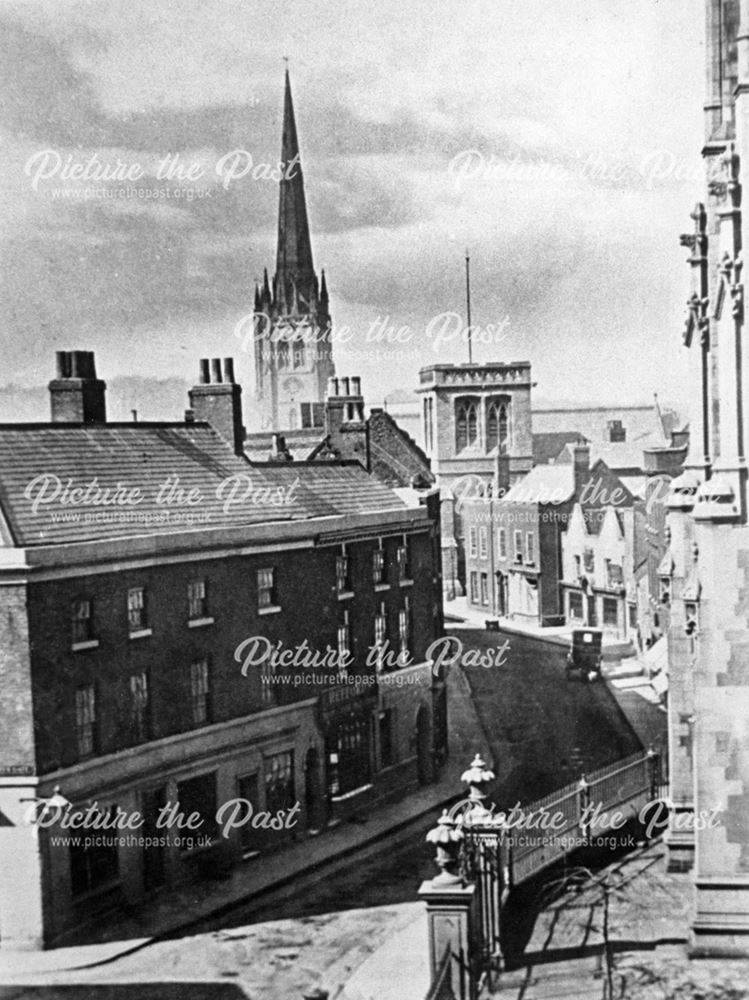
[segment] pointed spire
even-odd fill
[[[282,287],[290,278],[301,289],[309,289],[314,275],[309,227],[306,206],[303,180],[288,68],[285,74],[285,88],[281,159],[283,167],[283,174],[280,184],[276,277]]]
[[[322,269],[321,274],[320,299],[326,301],[328,300],[328,294],[324,269]]]

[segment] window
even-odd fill
[[[670,605],[671,583],[671,578],[664,576],[659,578],[659,595],[660,603],[666,606]]]
[[[194,725],[201,725],[210,721],[209,686],[209,666],[207,658],[202,658],[191,663],[190,679],[191,689],[192,717]]]
[[[502,559],[506,559],[507,555],[507,533],[505,527],[500,527],[498,530],[498,558]]]
[[[623,588],[623,570],[621,564],[614,564],[610,559],[606,559],[606,569],[607,585],[608,589],[619,589]]]
[[[338,626],[337,633],[337,642],[339,658],[339,676],[346,677],[348,673],[346,665],[350,660],[351,649],[349,615],[348,611],[345,611],[343,623]]]
[[[533,564],[535,561],[535,540],[533,532],[526,532],[526,545],[525,560],[527,564]]]
[[[488,533],[486,525],[479,528],[479,557],[485,560],[488,556]]]
[[[118,852],[116,844],[117,837],[106,836],[99,838],[71,837],[69,850],[70,864],[71,892],[74,898],[111,885],[117,881],[119,875],[118,866]],[[116,807],[112,806],[104,815],[108,815],[113,821],[116,814]],[[93,841],[100,846],[81,846],[88,841]]]
[[[473,571],[470,574],[470,586],[471,602],[475,604],[478,603],[478,576],[477,572]]]
[[[569,593],[568,601],[569,617],[574,620],[582,621],[584,616],[583,611],[583,597],[581,593],[573,591]]]
[[[203,579],[188,582],[188,618],[191,620],[198,620],[208,617],[208,612],[206,586],[206,581]]]
[[[374,628],[374,643],[376,651],[376,668],[379,673],[384,669],[384,662],[385,648],[387,633],[387,627],[386,608],[384,603],[381,603],[379,614],[375,615]]]
[[[457,402],[456,407],[456,450],[460,451],[477,443],[478,431],[478,408],[475,401],[462,400]]]
[[[433,449],[433,400],[430,396],[423,400],[424,422],[424,429],[425,447],[428,452]]]
[[[281,810],[288,810],[292,808],[295,802],[294,763],[294,752],[290,750],[265,758],[265,808],[269,813],[274,814]]]
[[[477,529],[474,525],[469,528],[469,550],[470,556],[476,558],[478,551],[478,534]]]
[[[145,604],[145,593],[143,587],[129,588],[127,595],[128,625],[131,633],[147,629],[147,620]]]
[[[698,629],[699,622],[698,615],[698,606],[697,602],[689,601],[685,601],[684,605],[685,619],[685,632],[690,637],[694,636]]]
[[[487,415],[487,450],[498,449],[499,454],[506,454],[508,442],[508,411],[507,404],[503,402],[493,402],[489,404]]]
[[[481,573],[481,604],[488,607],[489,602],[488,579],[488,574],[484,573]]]
[[[370,745],[370,723],[368,718],[354,715],[342,719],[327,746],[328,776],[328,791],[331,798],[344,795],[366,784],[371,776]]]
[[[278,365],[278,369],[285,369],[289,367],[289,344],[287,339],[283,338],[278,343],[278,353],[277,351]]]
[[[78,599],[73,601],[71,609],[72,643],[77,644],[91,641],[94,639],[93,626],[92,601],[85,599]]]
[[[180,838],[180,849],[184,851],[190,849],[190,843],[199,837],[208,836],[215,838],[217,834],[216,815],[217,808],[216,775],[214,771],[189,779],[179,782],[177,786],[177,794],[179,810],[186,818],[196,812],[202,821],[195,831],[182,831],[186,834]]]
[[[90,756],[95,752],[95,726],[96,722],[95,703],[95,691],[93,683],[77,688],[76,695],[76,734],[78,754],[79,758]]]
[[[409,540],[407,536],[403,534],[402,543],[397,550],[397,559],[399,574],[399,579],[401,583],[410,582],[411,574],[409,544]]]
[[[628,604],[628,618],[629,628],[636,629],[638,624],[637,615],[637,606],[634,604]]]
[[[149,734],[148,701],[148,683],[146,671],[141,671],[130,676],[131,716],[131,723],[132,737],[135,742],[142,742],[148,738]]]
[[[515,530],[514,535],[514,562],[517,564],[522,564],[523,560],[523,539],[521,530]]]
[[[573,557],[574,569],[574,573],[575,577],[579,579],[582,574],[582,563],[581,556],[576,553]]]
[[[618,627],[618,602],[616,598],[604,597],[602,601],[602,617],[604,626],[614,627]]]
[[[410,628],[411,628],[409,599],[406,597],[404,607],[399,612],[398,622],[399,638],[399,662],[404,664],[410,653]]]
[[[379,713],[380,760],[382,769],[392,766],[395,762],[393,734],[393,709],[387,709]]]
[[[258,605],[258,610],[269,609],[276,606],[275,568],[266,568],[257,571]]]
[[[348,594],[351,592],[349,560],[345,547],[346,546],[342,546],[341,554],[336,557],[336,586],[338,594]]]
[[[293,368],[303,368],[305,361],[305,350],[304,341],[301,339],[296,339],[293,344]]]
[[[584,569],[586,573],[594,573],[595,569],[594,551],[590,548],[584,549],[583,560]]]
[[[301,414],[301,424],[302,428],[309,429],[324,426],[324,404],[315,402],[304,402],[300,404]]]
[[[375,585],[384,584],[384,579],[385,554],[381,545],[373,553],[372,571],[373,577],[373,582]]]

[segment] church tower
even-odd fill
[[[271,285],[266,269],[262,286],[255,287],[254,346],[256,378],[256,401],[261,431],[283,431],[324,426],[324,402],[328,379],[335,376],[330,329],[327,288],[323,271],[319,284],[314,270],[301,164],[288,69],[286,69],[281,159],[283,172],[280,182],[277,250],[275,274]]]

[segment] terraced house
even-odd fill
[[[438,512],[431,494],[404,499],[353,462],[251,464],[244,456],[241,400],[231,361],[204,363],[185,421],[169,423],[107,423],[104,384],[96,376],[93,354],[60,353],[50,423],[0,425],[0,663],[2,751],[0,762],[0,945],[39,947],[85,936],[85,926],[123,904],[134,906],[157,889],[236,865],[311,833],[433,777],[446,752],[444,687],[426,659],[429,644],[442,632]],[[143,822],[105,842],[57,841],[45,821],[56,804],[110,819],[137,814]],[[235,797],[289,823],[278,830],[246,823],[224,835],[215,814]],[[159,820],[178,803],[180,814],[201,818],[193,830],[164,827]],[[324,663],[281,654],[300,650],[328,653]]]

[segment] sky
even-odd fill
[[[693,228],[688,213],[702,196],[703,4],[698,0],[427,0],[365,2],[249,0],[44,0],[0,5],[0,173],[0,328],[4,362],[0,383],[36,387],[52,378],[55,349],[95,349],[99,375],[196,379],[200,356],[235,356],[238,379],[252,392],[253,370],[246,334],[255,281],[274,264],[284,58],[289,60],[316,269],[326,269],[339,375],[360,375],[368,402],[416,385],[422,365],[466,361],[464,254],[470,252],[474,360],[531,360],[537,398],[604,403],[661,399],[686,409],[686,349],[680,345],[690,276],[679,234]]]

